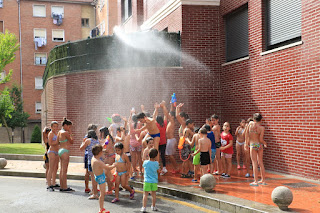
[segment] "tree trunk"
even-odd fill
[[[14,143],[14,128],[11,128],[12,132],[12,143]]]
[[[4,117],[2,115],[1,118],[3,123],[6,128],[8,135],[9,142],[11,143],[11,139],[8,125],[7,124]]]

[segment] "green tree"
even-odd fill
[[[7,31],[4,33],[0,33],[0,72],[2,72],[4,70],[5,66],[11,63],[15,60],[15,52],[19,50],[19,45],[18,40],[14,34]],[[9,81],[12,75],[12,71],[11,69],[4,79],[0,81],[0,85]]]
[[[12,117],[11,114],[14,110],[14,107],[11,99],[10,96],[9,90],[6,87],[0,94],[0,116],[1,122],[6,128],[8,134],[8,138],[10,142],[11,140],[8,124],[7,126],[6,118],[10,118]]]
[[[15,129],[17,127],[26,127],[27,125],[27,119],[28,119],[30,115],[27,113],[23,111],[23,102],[21,96],[22,91],[21,88],[14,84],[12,88],[8,91],[10,91],[10,96],[15,110],[12,112],[11,117],[12,118],[6,117],[7,126],[8,125],[12,130],[13,133]],[[14,134],[12,134],[12,142],[11,140],[12,144],[14,140]]]
[[[32,133],[31,138],[31,143],[41,143],[41,130],[39,126],[37,125],[35,125],[35,126]]]

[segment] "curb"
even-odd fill
[[[39,172],[22,171],[18,171],[2,169],[1,171],[0,169],[0,176],[9,176],[26,177],[42,178],[46,178],[45,173]],[[70,174],[68,174],[67,177],[68,179],[77,180],[84,180],[84,175]],[[59,175],[57,173],[57,179],[59,179]]]
[[[19,160],[36,161],[43,161],[43,155],[34,155],[16,154],[6,154],[0,153],[0,158],[4,158],[8,160]],[[70,157],[70,162],[77,163],[82,163],[84,162],[84,158],[83,157],[71,156]]]

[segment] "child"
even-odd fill
[[[236,142],[237,160],[237,169],[241,169],[240,162],[240,158],[242,154],[243,156],[243,169],[246,169],[246,165],[245,167],[246,161],[246,156],[244,150],[244,146],[245,140],[244,133],[246,121],[243,119],[241,119],[240,122],[240,126],[238,126],[235,132],[235,136],[237,137]]]
[[[200,132],[199,146],[197,150],[193,155],[195,155],[199,153],[200,151],[200,156],[201,172],[201,176],[202,176],[207,173],[207,168],[211,161],[211,141],[207,136],[207,129],[205,128],[201,128],[199,132]]]
[[[213,174],[217,175],[220,174],[221,170],[222,170],[221,165],[222,167],[221,162],[220,149],[221,145],[220,136],[221,128],[219,124],[219,119],[218,115],[215,114],[211,116],[211,120],[213,125],[212,131],[213,131],[215,137],[216,155],[215,162],[211,168],[213,168]]]
[[[204,127],[207,131],[207,137],[210,139],[211,143],[211,162],[208,167],[209,167],[208,169],[208,173],[210,173],[210,169],[212,172],[213,168],[213,166],[216,154],[216,147],[215,140],[215,136],[212,130],[211,131],[211,126],[207,124],[205,125],[204,126]],[[211,166],[212,168],[210,168]]]
[[[221,150],[222,163],[224,172],[222,173],[221,177],[228,178],[230,178],[231,168],[232,168],[232,164],[231,159],[232,161],[233,147],[233,138],[231,134],[230,133],[231,130],[230,125],[228,122],[225,122],[223,126],[223,130],[224,130],[221,135],[221,146],[220,150]]]
[[[158,156],[158,152],[156,149],[152,148],[149,153],[150,160],[148,160],[144,161],[143,165],[145,173],[144,174],[144,181],[143,192],[144,190],[143,199],[143,207],[141,208],[141,212],[146,212],[146,208],[148,196],[149,192],[151,192],[152,199],[152,203],[151,210],[153,211],[157,211],[157,209],[155,205],[156,201],[156,192],[158,188],[157,186],[158,180],[158,174],[160,171],[159,164],[156,160],[157,154]]]
[[[264,130],[265,130],[263,126],[261,126],[262,115],[256,112],[253,116],[254,121],[249,123],[247,128],[246,129],[245,133],[246,141],[247,145],[250,144],[250,154],[252,162],[254,178],[254,182],[250,183],[251,186],[258,186],[258,184],[264,185],[268,185],[265,182],[265,171],[263,161],[263,147],[267,147],[266,143],[263,139],[264,134]],[[260,167],[261,177],[261,181],[258,182],[258,163]]]
[[[87,199],[98,199],[97,183],[96,182],[94,178],[92,169],[91,160],[93,156],[92,149],[93,146],[97,145],[101,144],[100,143],[96,134],[95,130],[89,130],[87,135],[87,139],[81,144],[80,149],[82,151],[86,149],[88,152],[88,163],[87,161],[88,167],[88,171],[91,177],[92,184],[92,188],[93,194]]]
[[[130,164],[128,156],[126,155],[125,154],[123,150],[124,147],[122,143],[116,143],[114,147],[115,147],[116,155],[115,160],[115,164],[117,175],[115,185],[115,199],[112,200],[112,203],[115,203],[120,201],[119,198],[119,189],[120,181],[122,186],[125,189],[130,192],[130,199],[133,199],[134,197],[135,192],[132,188],[128,186],[128,175],[127,171],[130,171]]]
[[[149,153],[152,148],[153,148],[154,144],[153,138],[152,137],[148,137],[146,140],[147,146],[143,153],[142,161],[143,159],[143,161],[148,160],[149,160]]]
[[[100,145],[95,145],[92,149],[93,157],[91,162],[92,170],[94,174],[95,180],[99,185],[100,190],[100,194],[99,201],[100,209],[99,213],[109,213],[109,211],[105,211],[104,207],[104,203],[106,184],[105,185],[106,178],[105,173],[107,173],[108,174],[110,179],[112,178],[110,171],[112,169],[116,166],[113,165],[111,166],[107,164],[107,165],[103,163],[100,159],[101,158],[103,154],[102,150],[102,146],[99,144]]]
[[[43,143],[45,145],[46,151],[43,157],[43,158],[45,162],[46,170],[46,179],[48,179],[49,164],[48,151],[50,147],[48,140],[48,136],[51,130],[50,128],[46,127],[45,126],[42,133]],[[47,186],[47,190],[52,191],[54,191],[53,186],[52,188],[50,184],[49,186],[49,182],[47,182],[48,188]]]
[[[200,129],[198,128],[196,128],[195,131],[195,133],[192,138],[191,147],[195,146],[195,151],[193,155],[191,156],[193,156],[194,174],[194,180],[193,178],[192,182],[198,182],[198,179],[200,179],[199,173],[200,171],[200,153],[195,154],[197,149],[198,151],[199,145],[200,134],[198,133]]]
[[[57,140],[58,126],[58,122],[56,121],[52,121],[51,124],[51,131],[48,136],[48,143],[50,147],[49,148],[48,152],[49,164],[49,168],[47,176],[47,182],[50,187],[49,191],[54,191],[53,188],[56,187],[61,187],[57,184],[56,183],[56,176],[58,168],[59,162],[58,149],[59,151],[59,144]]]
[[[250,164],[251,160],[250,157],[250,153],[249,142],[245,141],[247,140],[246,132],[247,133],[248,124],[252,121],[253,121],[253,118],[251,117],[247,119],[245,126],[244,134],[245,138],[244,150],[245,154],[246,162],[245,160],[246,164],[246,168],[247,172],[245,176],[247,178],[251,177],[250,176]]]
[[[183,133],[185,140],[185,144],[184,142],[183,147],[181,150],[181,160],[183,161],[182,166],[182,172],[181,177],[184,178],[188,178],[192,177],[193,173],[195,173],[190,170],[192,167],[191,161],[189,160],[191,153],[191,143],[193,135],[194,123],[191,119],[187,119],[189,120],[186,120],[186,127],[183,132]]]

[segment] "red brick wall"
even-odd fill
[[[269,147],[265,149],[264,158],[266,169],[317,179],[320,179],[320,145],[319,141],[320,137],[319,130],[320,125],[319,114],[319,72],[320,64],[318,55],[320,46],[319,37],[320,33],[319,4],[315,1],[302,1],[302,37],[303,45],[298,46],[261,56],[259,55],[263,50],[262,2],[250,0],[248,4],[249,16],[249,53],[250,59],[230,65],[223,66],[221,71],[222,115],[221,125],[224,121],[230,121],[233,131],[237,127],[240,118],[247,118],[256,112],[261,112],[264,118],[263,124],[266,128],[265,139]],[[222,0],[220,8],[221,17],[248,1],[240,1]],[[224,61],[224,39],[222,39],[221,52],[221,57]],[[221,25],[221,34],[224,38],[223,24]]]

